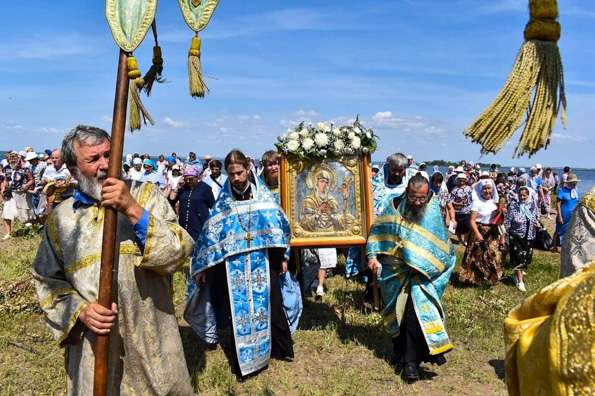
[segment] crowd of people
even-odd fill
[[[371,170],[374,220],[363,256],[360,248],[297,249],[302,265],[314,268],[314,282],[307,282],[305,269],[300,283],[289,268],[291,227],[279,203],[279,155],[273,150],[265,152],[258,162],[236,149],[227,154],[223,162],[206,155],[202,161],[192,151],[184,161],[174,153],[154,160],[149,155],[129,154],[122,165],[122,180],[107,178],[110,136],[101,129],[80,125],[67,134],[60,149],[37,154],[30,147],[21,152],[8,152],[0,176],[6,239],[11,237],[13,221],[44,224],[43,240],[33,266],[39,300],[53,334],[67,350],[68,390],[86,395],[91,389],[94,357],[92,348],[94,336],[116,330],[118,337],[110,344],[111,362],[117,366],[110,370],[109,385],[125,393],[193,394],[187,370],[182,368],[184,357],[171,299],[171,274],[190,262],[185,319],[205,343],[230,345],[230,364],[241,380],[266,368],[270,357],[290,362],[294,357],[292,335],[297,328],[302,310],[302,294],[314,290],[318,299],[324,297],[324,281],[329,269],[336,268],[340,253],[345,256],[346,276],[355,276],[380,289],[385,324],[393,342],[395,368],[407,381],[418,381],[420,363],[444,364],[452,346],[446,331],[441,300],[456,263],[452,238],[466,247],[459,277],[460,283],[495,285],[503,276],[503,256],[509,254],[517,289],[525,291],[524,277],[531,262],[533,242],[543,226],[541,219],[556,215],[556,238],[562,241],[577,201],[577,178],[568,168],[559,177],[549,168],[536,167],[500,172],[495,164],[488,169],[464,161],[442,173],[398,152],[388,157],[385,163]],[[101,243],[97,237],[103,205],[117,209],[124,216],[118,223],[119,264],[117,290],[111,310],[96,303]]]

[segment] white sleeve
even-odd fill
[[[479,212],[480,210],[480,204],[479,200],[473,200],[472,203],[471,211],[475,212]]]

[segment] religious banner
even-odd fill
[[[138,67],[137,60],[131,53],[138,47],[145,37],[155,18],[157,0],[106,0],[106,6],[105,11],[107,20],[116,44],[127,54],[128,78],[132,80],[129,86],[129,127],[131,131],[141,129],[141,116],[143,123],[155,123],[141,101],[140,96],[140,91],[146,84]]]
[[[278,138],[277,148],[283,155],[281,166],[281,201],[291,226],[291,245],[301,247],[346,246],[365,245],[371,220],[370,154],[376,149],[376,138],[372,130],[364,128],[357,119],[353,125],[340,127],[319,123],[314,127],[302,123],[293,131]]]
[[[208,89],[202,74],[202,68],[200,59],[201,55],[201,41],[198,33],[206,27],[210,20],[220,0],[178,0],[184,19],[190,28],[195,32],[188,55],[189,90],[192,97],[204,97]]]

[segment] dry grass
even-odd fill
[[[444,395],[507,394],[503,379],[503,360],[502,321],[508,310],[521,301],[524,296],[505,280],[491,289],[448,287],[444,300],[447,317],[447,328],[456,348],[447,355],[448,364],[437,368],[428,366],[423,380],[413,385],[404,384],[394,372],[389,362],[391,357],[391,342],[382,327],[380,314],[365,311],[361,305],[364,288],[358,283],[336,276],[328,280],[328,294],[322,303],[307,298],[300,328],[294,337],[296,358],[292,363],[272,361],[269,368],[257,376],[239,384],[231,372],[222,348],[206,351],[183,321],[180,326],[193,383],[200,394],[328,395],[403,394]],[[0,394],[54,394],[63,392],[65,383],[62,352],[51,338],[36,304],[28,270],[40,236],[26,236],[0,243]],[[527,278],[529,294],[557,278],[559,257],[553,254],[537,252]],[[175,300],[179,315],[183,306],[185,288],[183,275],[179,272],[175,277]]]

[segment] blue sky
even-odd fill
[[[595,150],[595,78],[592,73],[595,56],[595,12],[592,1],[560,0],[561,42],[568,101],[568,129],[557,125],[550,147],[531,158],[511,159],[517,137],[497,155],[480,157],[479,147],[467,141],[461,132],[495,97],[507,76],[522,41],[522,32],[528,17],[527,0],[465,0],[319,1],[222,0],[203,36],[203,66],[211,92],[205,100],[193,100],[187,93],[187,52],[192,34],[183,21],[176,0],[159,2],[157,21],[168,83],[157,85],[145,104],[158,123],[126,137],[125,152],[169,152],[223,155],[236,146],[255,156],[272,147],[276,137],[301,120],[347,122],[359,114],[366,126],[374,128],[381,139],[375,159],[396,151],[411,153],[418,159],[466,159],[517,165],[534,163],[594,167],[593,154]],[[110,129],[113,102],[117,51],[104,17],[102,0],[58,1],[21,0],[17,2],[3,2],[0,29],[3,44],[0,48],[0,149],[21,149],[29,144],[37,150],[58,146],[64,133],[80,122]],[[150,65],[152,39],[149,35],[135,54],[144,73]]]

